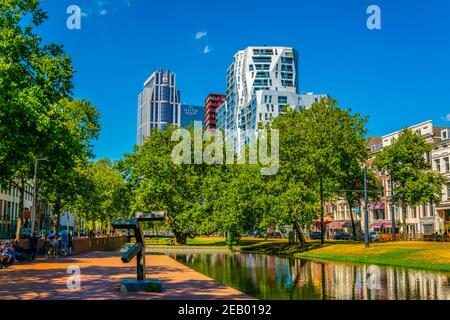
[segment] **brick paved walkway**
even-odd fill
[[[135,260],[130,264],[122,264],[119,253],[95,252],[74,257],[44,260],[40,259],[31,264],[16,265],[0,271],[0,299],[50,299],[54,300],[69,299],[73,300],[86,299],[90,300],[145,299],[165,299],[172,300],[176,299],[183,300],[191,299],[196,300],[250,299],[252,298],[232,288],[227,287],[191,269],[164,255],[147,255],[147,277],[160,279],[163,284],[163,293],[142,293],[124,294],[120,293],[120,278],[136,276],[136,267]],[[73,265],[79,266],[81,270],[81,291],[72,291],[67,288],[67,280],[70,275],[66,273],[67,268]]]

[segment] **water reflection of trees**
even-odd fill
[[[232,286],[242,291],[261,299],[281,299],[304,300],[334,299],[345,300],[380,300],[393,299],[402,300],[409,299],[432,300],[450,300],[449,275],[401,268],[380,267],[379,272],[376,276],[379,284],[379,288],[368,289],[368,266],[358,266],[347,264],[324,263],[274,256],[269,256],[254,254],[195,254],[176,255],[176,259],[196,270],[227,285]]]

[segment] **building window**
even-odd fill
[[[441,172],[440,161],[440,159],[436,159],[438,160],[435,160],[435,164],[436,170],[437,172]]]
[[[269,72],[258,72],[256,75],[256,79],[266,79],[270,78],[270,76]]]
[[[450,168],[449,157],[445,158],[444,159],[445,172],[448,173],[450,172]]]
[[[278,99],[278,104],[287,104],[287,97],[285,96],[279,96]]]
[[[426,162],[429,164],[431,164],[431,152],[426,152],[428,153],[425,153]]]
[[[433,232],[433,225],[429,224],[425,225],[423,225],[423,233],[426,234],[432,234]]]
[[[450,184],[447,184],[447,200],[450,200]]]

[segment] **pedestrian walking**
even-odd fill
[[[46,235],[44,241],[43,246],[43,250],[45,258],[46,259],[48,259],[49,249],[50,251],[51,245],[48,235],[47,237]]]
[[[68,256],[68,237],[69,237],[67,229],[62,232],[61,242],[62,246],[62,255],[66,256],[67,254]]]
[[[36,255],[38,244],[38,238],[36,233],[35,233],[30,237],[29,242],[29,246],[30,260],[34,261],[36,257]]]
[[[73,252],[73,238],[72,233],[69,233],[68,242],[68,255],[71,256]]]
[[[52,246],[51,252],[53,257],[57,257],[58,253],[58,240],[56,236],[55,236],[51,242]]]

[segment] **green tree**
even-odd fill
[[[46,160],[41,163],[39,167],[38,186],[39,191],[38,195],[49,203],[53,205],[53,211],[58,223],[61,214],[65,208],[73,203],[79,190],[81,170],[86,167],[88,163],[93,156],[93,147],[92,142],[97,138],[100,129],[99,120],[100,116],[95,106],[92,106],[90,102],[86,101],[64,99],[53,106],[52,111],[51,124],[48,131],[48,140],[47,149],[41,149],[41,156],[45,156]]]
[[[122,217],[129,214],[130,208],[130,197],[125,180],[115,164],[110,159],[101,159],[90,164],[84,172],[78,190],[77,198],[72,208],[80,217],[90,222],[93,230],[96,230],[99,226],[102,230],[111,231],[111,221],[116,218]]]
[[[348,175],[346,179],[342,179],[340,186],[345,194],[345,198],[350,211],[353,238],[357,240],[356,226],[354,216],[355,207],[358,205],[360,208],[360,214],[364,214],[364,208],[362,208],[364,197],[363,189],[364,187],[364,169],[358,166],[349,167]],[[380,180],[374,171],[367,167],[367,185],[368,203],[379,201],[382,193],[382,186]]]
[[[46,178],[40,184],[41,188],[38,194],[40,198],[46,201],[47,203],[52,205],[56,232],[59,232],[59,221],[62,213],[66,210],[70,210],[71,206],[74,205],[78,195],[82,193],[83,179],[84,178],[81,172],[81,168],[76,167],[69,169],[65,172],[61,172],[57,175],[53,175]]]
[[[375,160],[374,165],[378,168],[386,171],[394,182],[394,188],[393,192],[396,200],[402,208],[402,231],[406,234],[406,212],[407,206],[415,206],[430,203],[439,204],[442,199],[442,188],[446,181],[445,177],[439,173],[432,172],[430,163],[426,161],[425,154],[430,154],[432,146],[426,142],[424,138],[408,129],[404,129],[393,143],[393,144],[385,148],[380,152]]]
[[[328,188],[340,188],[343,181],[354,180],[354,172],[353,168],[357,167],[361,168],[368,157],[365,140],[367,118],[362,116],[358,113],[353,114],[351,109],[346,110],[339,107],[336,99],[329,98],[323,98],[309,109],[305,109],[301,111],[303,124],[305,129],[303,133],[307,144],[307,155],[311,164],[314,168],[315,175],[320,180],[319,184],[330,185],[322,196],[323,200],[327,195],[336,196],[336,191]],[[322,234],[322,244],[324,241],[324,234]]]
[[[243,164],[243,165],[218,166],[211,169],[206,185],[209,191],[205,193],[205,203],[211,205],[211,210],[207,212],[214,231],[226,235],[226,242],[230,249],[239,243],[241,237],[255,228],[266,230],[263,224],[263,215],[265,208],[265,195],[260,173],[260,165]]]
[[[312,224],[317,218],[319,211],[319,198],[314,181],[314,168],[308,161],[307,154],[307,145],[302,132],[306,129],[301,125],[302,114],[288,108],[284,108],[286,113],[273,120],[271,128],[279,130],[279,135],[280,139],[279,143],[280,149],[279,156],[280,167],[277,175],[264,178],[266,182],[266,186],[270,186],[271,192],[274,198],[272,207],[265,215],[265,222],[280,225],[292,224],[298,239],[302,245],[306,242],[302,230],[303,228]]]
[[[33,175],[33,169],[36,159],[40,158],[41,150],[46,150],[49,142],[48,134],[52,116],[51,109],[57,102],[71,94],[73,69],[71,64],[71,60],[64,52],[61,46],[53,44],[44,44],[42,39],[33,31],[45,21],[47,17],[45,12],[39,8],[40,1],[34,0],[5,0],[0,3],[0,138],[0,182],[4,184],[10,181],[16,181],[20,193],[19,212],[19,226],[23,219],[23,201],[25,194],[25,185]]]
[[[169,126],[166,131],[154,130],[141,147],[139,147],[134,155],[129,155],[125,161],[131,167],[127,171],[129,175],[128,181],[136,184],[133,188],[135,193],[133,204],[134,211],[165,211],[167,215],[167,222],[174,234],[178,244],[185,244],[188,237],[194,237],[203,232],[204,223],[206,215],[204,187],[205,178],[208,171],[208,166],[204,164],[176,164],[171,157],[173,149],[178,143],[171,140],[175,127]]]
[[[342,196],[341,190],[343,182],[355,180],[353,168],[361,168],[367,157],[367,153],[364,136],[366,132],[365,126],[367,119],[358,113],[352,114],[351,110],[345,110],[339,107],[336,100],[326,97],[315,103],[308,109],[303,109],[299,112],[286,109],[284,114],[273,120],[272,128],[280,130],[280,171],[274,178],[279,182],[279,199],[288,199],[287,203],[279,200],[279,206],[284,207],[284,212],[291,210],[290,219],[301,243],[305,242],[301,231],[302,227],[310,225],[317,217],[320,210],[316,210],[320,202]]]
[[[102,201],[101,196],[98,192],[93,176],[92,163],[79,170],[77,178],[77,189],[74,201],[69,205],[69,210],[79,218],[79,223],[81,219],[90,224],[90,230],[96,230],[95,221],[99,216],[100,206]]]
[[[109,230],[111,220],[128,215],[130,210],[129,207],[129,198],[128,191],[125,180],[114,164],[108,159],[103,159],[94,163],[91,168],[91,173],[96,189],[97,196],[100,197],[100,201],[98,205],[98,212],[97,219],[100,220],[102,227]]]

